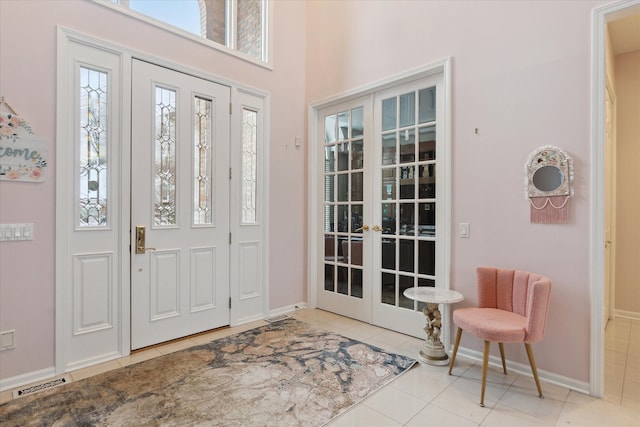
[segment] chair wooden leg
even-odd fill
[[[534,356],[531,346],[529,343],[525,343],[525,346],[528,357],[534,378],[537,387],[538,393],[540,398],[544,398],[541,388]]]
[[[461,337],[462,332],[462,328],[458,327],[457,333],[451,358],[449,366],[449,370],[448,372],[450,376],[451,374],[454,363],[459,345]]]
[[[502,342],[499,343],[499,348],[502,362],[503,370],[503,371],[506,376],[507,372],[505,358],[504,351],[504,347]]]
[[[482,372],[482,380],[481,393],[480,406],[484,408],[484,399],[485,391],[488,366],[490,343],[489,341],[484,341],[483,363]]]

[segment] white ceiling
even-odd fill
[[[609,31],[614,53],[616,55],[638,50],[640,50],[640,13],[631,15],[609,22]]]

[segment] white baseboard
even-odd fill
[[[588,395],[590,394],[590,384],[550,372],[538,369],[538,373],[540,380]],[[530,366],[520,363],[507,361],[507,366],[508,370],[526,376],[533,377]],[[469,360],[482,363],[482,353],[478,351],[472,350],[467,348],[459,347],[457,357],[461,356]],[[500,358],[496,356],[489,356],[489,364],[502,370],[502,363]]]
[[[50,379],[56,376],[55,367],[52,367],[39,370],[4,379],[0,379],[0,392],[20,387],[26,385]]]
[[[617,317],[625,318],[635,320],[640,320],[640,313],[636,312],[620,310],[616,309],[615,311],[614,309],[614,316]]]
[[[287,314],[303,308],[307,308],[307,303],[301,302],[303,303],[299,303],[271,310],[270,310],[268,318],[269,317],[270,317],[283,314]]]

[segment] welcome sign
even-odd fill
[[[34,135],[29,124],[14,113],[0,112],[0,180],[31,182],[43,182],[45,178],[45,173],[47,166],[47,145],[45,141]]]

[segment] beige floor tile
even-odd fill
[[[372,325],[363,323],[363,324],[355,326],[344,331],[341,335],[360,341],[367,342],[367,339],[371,338],[381,332],[380,328],[376,327]]]
[[[184,339],[179,341],[173,342],[157,347],[157,349],[160,353],[164,355],[172,353],[192,347],[197,345],[197,343],[190,339]]]
[[[74,371],[70,373],[70,375],[73,381],[77,381],[94,376],[98,374],[110,371],[116,369],[120,368],[122,366],[115,360],[85,368]]]
[[[520,375],[509,388],[500,400],[500,404],[525,413],[540,419],[546,423],[555,421],[560,413],[569,394],[569,390],[565,388],[542,382],[541,384],[544,398],[539,398],[534,379]]]
[[[363,404],[402,424],[406,423],[425,407],[428,403],[396,388],[384,387],[365,400]]]
[[[431,404],[446,410],[475,423],[480,424],[486,417],[497,402],[485,397],[485,408],[479,405],[480,399],[480,395],[465,392],[452,387],[448,387],[433,400]]]
[[[481,392],[481,379],[461,376],[452,385],[452,387],[468,393],[477,395],[479,399]],[[495,401],[499,400],[509,388],[511,384],[506,384],[494,382],[489,379],[487,379],[485,390],[485,397]]]
[[[363,322],[350,318],[339,316],[326,322],[329,326],[344,330],[364,324]]]
[[[162,356],[162,353],[155,348],[139,351],[127,356],[116,360],[122,368],[130,365]]]
[[[425,402],[428,403],[450,386],[457,378],[449,376],[445,369],[439,373],[432,372],[423,364],[414,367],[400,377],[393,381],[388,387],[401,391]]]
[[[498,403],[484,420],[482,424],[483,427],[511,427],[515,426],[520,427],[529,427],[552,426],[556,423],[552,420],[542,420],[538,418],[521,411],[516,410],[498,402]]]
[[[13,390],[8,390],[6,391],[0,392],[0,404],[6,403],[7,402],[13,399]]]
[[[413,337],[399,333],[387,330],[381,330],[381,331],[364,340],[369,344],[382,348],[388,351],[390,351],[394,348],[408,341]]]
[[[222,328],[217,330],[205,333],[193,337],[190,339],[198,345],[202,345],[207,344],[215,340],[234,334],[231,328]]]
[[[620,427],[631,426],[637,427],[639,424],[640,414],[637,407],[627,407],[602,399],[593,398],[576,392],[571,392],[556,422],[556,426],[575,425],[589,427],[616,426]]]
[[[372,409],[361,404],[356,406],[338,418],[329,423],[327,427],[401,427],[402,424]]]
[[[412,418],[406,425],[406,427],[448,427],[452,426],[459,427],[472,427],[480,425],[467,419],[466,419],[432,404],[430,404]]]

